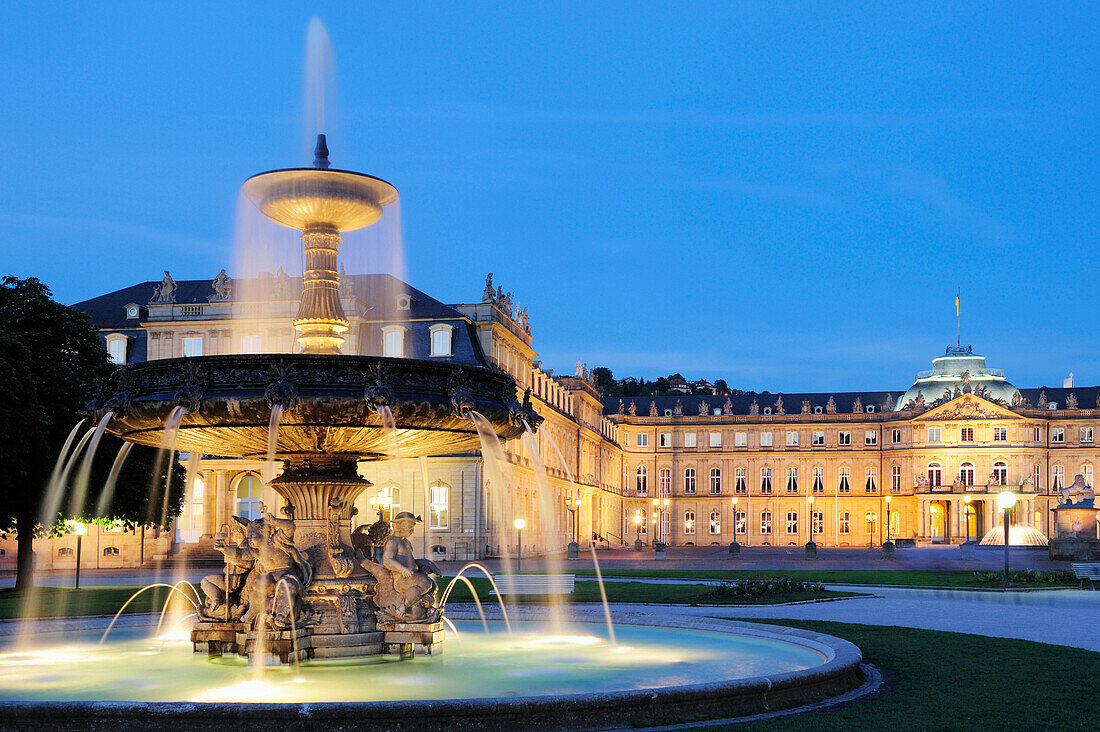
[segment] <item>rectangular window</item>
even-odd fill
[[[870,467],[866,469],[865,493],[872,494],[877,492],[877,468]]]
[[[262,352],[262,336],[254,334],[252,335],[245,335],[241,337],[240,349],[240,353],[245,354],[258,354]]]
[[[661,433],[659,436],[659,447],[666,448],[672,447],[672,437],[671,433]]]
[[[696,433],[686,433],[683,435],[684,439],[684,448],[692,448],[696,447],[696,441],[697,437]]]
[[[695,535],[695,516],[694,512],[689,511],[684,513],[683,524],[683,533],[686,535]]]
[[[797,446],[799,443],[799,437],[798,432],[794,431],[790,431],[786,433],[786,442],[787,446]]]
[[[117,365],[121,365],[126,363],[126,350],[127,342],[125,338],[117,338],[112,340],[108,341],[107,346],[109,356],[112,362]]]
[[[1065,470],[1064,466],[1053,466],[1053,471],[1052,490],[1056,492],[1061,491],[1065,485]]]
[[[974,431],[972,427],[962,427],[960,430],[960,442],[974,442]]]
[[[404,329],[400,327],[394,327],[383,331],[383,356],[388,357],[404,357]]]
[[[838,438],[838,444],[843,446],[844,445],[851,445],[851,433],[846,431],[840,431]]]
[[[1080,441],[1083,443],[1093,443],[1093,427],[1083,427],[1080,431]]]
[[[901,429],[893,429],[891,432],[891,444],[901,444]]]
[[[993,441],[1007,441],[1007,429],[1004,427],[993,427]]]
[[[197,357],[203,355],[203,336],[186,336],[181,338],[182,346],[182,353],[184,357]]]
[[[770,432],[761,432],[760,435],[760,447],[769,447],[773,446],[773,434]]]
[[[941,443],[941,428],[937,427],[928,427],[928,433],[927,442],[932,443]]]
[[[786,494],[798,494],[798,472],[797,468],[787,468]]]
[[[648,433],[639,433],[637,436],[637,447],[644,447],[648,446]]]
[[[850,494],[850,469],[846,467],[841,467],[839,471],[838,493],[843,494]]]
[[[1041,483],[1042,483],[1041,478],[1042,473],[1040,464],[1034,465],[1034,470],[1033,474],[1034,478],[1034,489],[1037,491],[1041,491],[1042,488]]]
[[[790,510],[786,515],[786,535],[798,535],[798,513]]]
[[[684,472],[684,493],[688,495],[694,495],[696,492],[696,473],[694,468],[687,468]]]
[[[838,530],[840,535],[846,535],[850,534],[850,512],[843,512],[840,513],[838,522],[839,526]]]
[[[429,487],[429,498],[430,528],[435,529],[446,529],[449,525],[449,487],[444,484],[438,483]]]
[[[898,494],[901,490],[901,467],[896,465],[891,468],[891,491]]]
[[[1033,441],[1037,442],[1041,442],[1041,429],[1038,427],[1033,427]]]
[[[824,513],[820,511],[813,511],[811,518],[812,533],[816,535],[824,535]]]
[[[813,432],[812,437],[812,446],[824,446],[825,442],[825,432]]]
[[[820,467],[814,467],[812,473],[813,479],[812,492],[819,495],[824,494],[824,468]]]
[[[735,485],[734,490],[736,494],[747,494],[747,469],[743,468],[735,468]]]
[[[430,333],[430,342],[431,348],[430,355],[433,357],[450,357],[452,354],[452,327],[447,325],[431,326]]]
[[[877,431],[869,430],[865,432],[865,445],[870,446],[877,445]]]
[[[1051,428],[1050,433],[1050,443],[1064,443],[1065,439],[1065,432],[1064,428]]]
[[[721,521],[719,512],[711,512],[709,516],[709,535],[721,535]]]
[[[709,435],[709,447],[721,447],[722,443],[722,438],[720,432],[711,432]]]
[[[735,510],[735,533],[739,535],[746,533],[747,527],[747,513],[739,509]]]
[[[772,468],[761,468],[761,494],[768,495],[772,494]]]
[[[747,446],[747,432],[736,432],[735,435],[735,446],[739,447],[743,447]]]
[[[760,532],[763,535],[771,535],[771,525],[772,523],[770,511],[765,511],[761,513]]]
[[[865,515],[865,523],[866,533],[872,536],[876,534],[877,530],[877,513],[868,510]]]
[[[720,468],[713,468],[710,470],[709,483],[709,494],[714,495],[721,494],[721,485],[722,481],[721,470]]]

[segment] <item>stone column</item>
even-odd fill
[[[203,522],[203,537],[212,537],[218,532],[218,525],[216,521],[217,492],[216,473],[212,470],[206,470],[201,472],[204,487],[203,506],[204,517]]]

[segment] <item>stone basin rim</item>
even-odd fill
[[[195,729],[223,729],[227,722],[246,718],[256,723],[286,723],[294,720],[313,723],[358,722],[369,719],[376,730],[438,729],[444,724],[450,729],[515,729],[518,723],[528,729],[601,729],[658,724],[674,716],[687,722],[717,715],[728,717],[778,703],[804,704],[848,691],[860,682],[862,655],[858,647],[843,638],[790,627],[702,617],[683,618],[646,616],[619,618],[616,625],[669,627],[763,638],[801,646],[821,655],[825,663],[808,669],[744,678],[674,686],[572,694],[358,702],[209,702],[130,702],[124,701],[0,702],[0,713],[16,727],[21,723],[75,730],[99,723],[117,729],[136,729],[151,722],[180,724]],[[447,615],[454,620],[477,620],[475,612],[459,611]],[[572,621],[599,626],[598,620],[591,617]],[[526,621],[539,621],[543,618],[522,618]]]

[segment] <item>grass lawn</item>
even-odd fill
[[[839,584],[870,584],[925,587],[1000,588],[999,584],[982,584],[975,581],[974,572],[958,570],[844,570],[837,569],[739,570],[644,569],[606,569],[601,572],[606,577],[673,578],[718,580],[784,576],[797,580]],[[1076,587],[1078,583],[1026,583],[1014,582],[1013,587]],[[573,572],[576,576],[595,577],[595,570],[581,569]]]
[[[790,593],[763,597],[716,597],[709,594],[712,588],[706,585],[665,585],[637,582],[614,582],[605,585],[608,601],[622,603],[720,604],[729,605],[743,605],[774,604],[810,600],[830,599],[853,596],[860,593],[828,591]],[[601,602],[598,583],[594,581],[576,581],[574,593],[563,597],[570,602]],[[487,579],[471,578],[482,603],[497,601],[489,593],[491,587]],[[448,602],[472,602],[472,596],[465,584],[456,584]],[[546,602],[547,598],[543,596],[517,596],[508,598],[507,602]],[[440,587],[445,587],[451,578],[440,579]]]
[[[35,589],[34,616],[41,617],[100,615],[114,615],[140,587],[97,587],[74,590],[66,588],[40,587]],[[137,597],[126,609],[125,613],[139,613],[160,612],[168,595],[167,588],[159,587],[148,590]],[[0,589],[0,620],[20,617],[24,610],[26,596],[9,589]],[[172,607],[183,607],[183,601],[181,597]]]
[[[791,626],[834,635],[854,642],[863,651],[864,659],[884,672],[885,686],[870,696],[849,705],[757,723],[713,728],[746,732],[760,730],[878,730],[1057,730],[1096,729],[1095,712],[1090,706],[1100,694],[1100,653],[1069,647],[948,632],[820,621],[768,620],[770,624]]]

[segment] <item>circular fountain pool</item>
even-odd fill
[[[136,630],[123,631],[99,647],[97,635],[41,635],[32,649],[5,648],[0,654],[0,713],[9,719],[63,720],[74,727],[108,721],[116,728],[156,716],[192,727],[215,727],[246,712],[249,719],[292,720],[306,715],[316,722],[336,723],[338,719],[369,719],[376,729],[442,726],[485,729],[552,724],[572,728],[626,725],[656,718],[689,718],[819,698],[849,688],[859,676],[860,651],[846,641],[803,631],[707,619],[670,621],[661,617],[662,626],[617,624],[615,644],[608,642],[603,626],[573,623],[564,633],[547,623],[523,622],[510,635],[502,624],[490,622],[488,634],[478,621],[459,621],[444,655],[403,661],[392,657],[307,662],[300,667],[252,668],[236,656],[213,658],[194,654],[185,632],[150,639]]]

